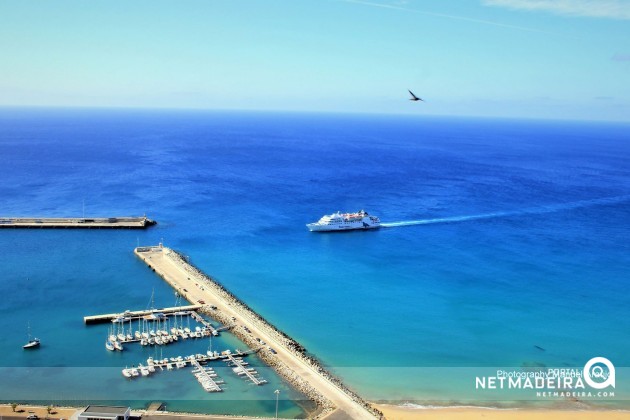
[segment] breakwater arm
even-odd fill
[[[206,314],[225,324],[230,323],[236,324],[232,331],[236,336],[252,348],[259,347],[263,341],[268,347],[262,347],[259,353],[261,358],[297,389],[305,394],[321,408],[318,418],[323,418],[334,412],[341,412],[351,419],[367,419],[382,418],[382,413],[375,409],[331,374],[314,358],[306,354],[305,350],[298,342],[281,332],[217,282],[192,265],[187,258],[164,246],[135,248],[135,254],[190,302],[197,303],[204,302]]]
[[[94,228],[143,229],[156,224],[155,221],[145,217],[119,217],[97,218],[16,218],[0,217],[0,228],[70,228],[85,229]]]

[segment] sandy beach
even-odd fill
[[[14,412],[10,404],[0,404],[0,416],[5,417],[23,417],[25,418],[32,413],[39,417],[41,419],[46,419],[47,417],[50,419],[69,419],[77,410],[77,408],[65,407],[53,407],[49,416],[47,411],[47,407],[43,406],[19,405],[18,404]]]
[[[601,419],[612,420],[630,420],[630,411],[568,410],[499,409],[490,409],[466,407],[458,408],[434,408],[428,409],[408,408],[399,406],[374,404],[385,416],[387,420],[438,419],[469,420],[474,419],[495,420],[526,420],[530,419],[541,420],[597,420]]]
[[[544,410],[522,409],[489,409],[469,407],[447,408],[432,408],[428,409],[408,408],[394,405],[374,404],[373,406],[383,412],[388,420],[439,419],[470,420],[474,419],[495,420],[525,420],[529,419],[540,420],[597,420],[601,419],[610,420],[630,420],[630,411],[569,410]],[[45,406],[18,405],[15,413],[9,404],[1,404],[0,409],[0,417],[21,417],[25,418],[32,412],[42,419],[46,419],[47,411]],[[76,412],[77,408],[62,408],[54,407],[49,416],[50,419],[68,419]],[[219,417],[232,418],[248,418],[235,416],[191,415],[200,418],[215,418]],[[174,413],[161,413],[165,415],[178,415]],[[185,413],[180,415],[186,417]]]

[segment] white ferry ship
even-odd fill
[[[371,229],[380,228],[380,221],[378,217],[369,215],[363,210],[355,213],[343,213],[338,212],[330,215],[323,216],[318,222],[307,224],[308,229],[313,232],[320,231],[341,231],[348,230]]]

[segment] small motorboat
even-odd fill
[[[31,337],[30,328],[30,322],[27,327],[28,337],[28,341],[24,346],[23,344],[23,349],[34,349],[39,347],[40,345],[40,340],[37,338],[33,338]]]
[[[23,346],[24,349],[31,349],[36,348],[40,346],[40,341],[38,338],[34,338],[30,340],[29,339],[28,343]]]

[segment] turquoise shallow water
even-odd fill
[[[620,368],[627,367],[630,323],[628,297],[630,194],[630,145],[628,126],[584,123],[292,114],[149,111],[3,110],[0,114],[2,215],[80,216],[84,200],[86,215],[149,214],[161,223],[148,231],[0,231],[0,293],[7,297],[0,304],[0,330],[7,332],[0,344],[5,367],[121,367],[147,357],[133,350],[118,359],[104,351],[102,328],[82,326],[83,315],[145,307],[154,288],[159,306],[174,303],[173,291],[132,256],[133,246],[160,242],[183,252],[270,321],[300,341],[352,387],[373,400],[454,403],[483,401],[474,390],[474,372],[483,367],[561,366],[580,367],[593,356],[606,356]],[[220,399],[229,411],[271,414],[275,408],[274,387],[297,399],[280,383],[254,389],[238,381],[219,397],[205,395],[192,378],[168,373],[122,390],[140,405],[155,399],[163,387],[171,408],[205,411]],[[310,234],[303,225],[336,210],[349,211],[364,208],[389,223],[421,221],[426,224],[385,228],[378,231],[334,234]],[[46,343],[40,351],[26,354],[20,349],[27,320]],[[116,386],[127,386],[118,371],[94,384],[104,400]],[[84,372],[76,371],[62,398],[84,390]],[[493,403],[515,399],[528,404],[537,398],[506,393],[488,398]],[[612,403],[625,406],[629,399],[622,386]],[[299,415],[300,409],[284,400],[285,416]],[[239,345],[227,335],[217,344],[232,348]]]
[[[187,340],[161,347],[144,348],[137,344],[126,345],[124,352],[108,352],[104,346],[109,324],[83,326],[83,316],[151,307],[151,296],[154,291],[155,307],[173,306],[177,302],[172,289],[132,254],[139,231],[14,230],[6,233],[12,237],[12,248],[6,250],[1,271],[12,273],[4,278],[0,291],[6,298],[0,306],[0,327],[9,332],[3,341],[2,388],[2,399],[6,401],[40,400],[79,405],[92,401],[129,404],[135,407],[145,407],[150,401],[164,401],[171,411],[218,412],[258,415],[275,412],[275,389],[280,389],[283,397],[279,408],[285,417],[302,416],[304,411],[292,401],[304,398],[283,382],[254,355],[246,359],[270,383],[257,387],[234,375],[223,362],[215,362],[210,365],[225,382],[223,393],[206,394],[188,370],[159,372],[150,377],[127,380],[121,376],[121,369],[126,366],[145,364],[148,357],[173,357],[205,352],[211,347],[219,351],[246,347],[227,332],[212,339]],[[42,339],[41,349],[34,351],[24,351],[20,348],[26,340],[27,321],[35,335]],[[76,269],[68,270],[67,265],[73,265]]]

